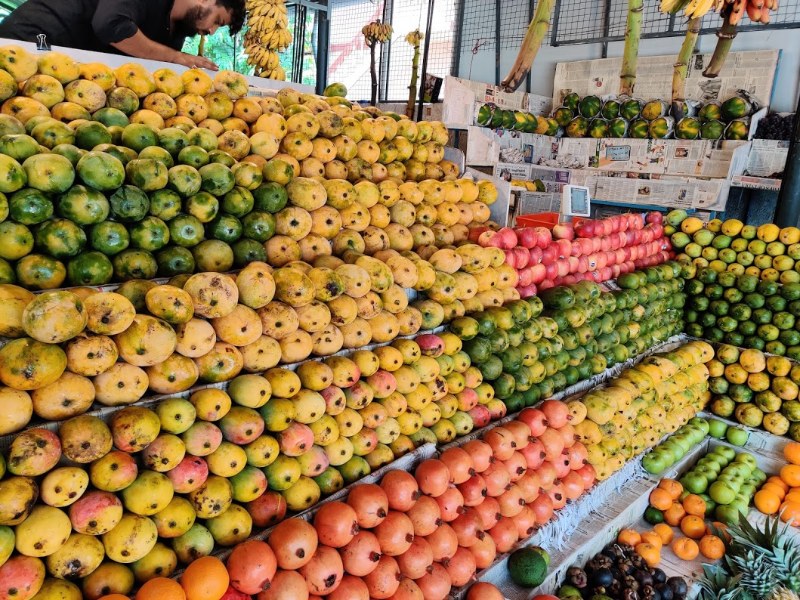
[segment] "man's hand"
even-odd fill
[[[181,52],[178,52],[176,60],[170,61],[192,68],[201,68],[215,71],[219,70],[218,66],[212,61],[202,56],[193,55]]]

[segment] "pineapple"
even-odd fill
[[[769,597],[768,600],[800,600],[800,596],[796,593],[785,588],[780,587],[775,589]]]
[[[699,582],[701,600],[751,600],[749,594],[742,589],[739,584],[740,576],[731,577],[722,567],[715,565],[703,565],[704,576]]]

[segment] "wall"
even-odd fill
[[[782,50],[772,98],[772,109],[779,112],[795,112],[800,91],[800,45],[798,41],[800,33],[797,29],[769,30],[740,33],[734,41],[732,51],[759,50],[777,48]],[[602,58],[602,44],[586,44],[556,47],[542,46],[534,64],[530,91],[547,96],[552,95],[555,63]],[[496,63],[494,50],[473,55],[468,52],[461,56],[459,76],[494,84]],[[676,55],[682,41],[681,37],[642,40],[640,44],[640,56],[662,55]],[[501,50],[500,79],[504,77],[516,58],[516,49]],[[698,42],[698,50],[703,53],[712,53],[716,43],[716,35],[702,35]],[[608,57],[622,56],[623,42],[609,43]]]

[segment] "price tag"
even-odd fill
[[[626,162],[630,160],[631,152],[631,146],[607,146],[606,149],[606,159],[613,161],[621,161]]]
[[[584,186],[570,185],[564,185],[562,193],[562,197],[561,214],[568,216],[575,216],[590,217],[590,197],[589,188]]]

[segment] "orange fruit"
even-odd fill
[[[800,442],[789,442],[784,448],[783,454],[787,461],[792,464],[796,465],[800,465]]]
[[[682,500],[682,505],[687,514],[701,517],[705,517],[706,507],[706,502],[699,496],[694,494],[690,494]]]
[[[762,485],[760,491],[766,490],[771,492],[778,496],[782,500],[785,498],[787,491],[784,487],[780,486],[773,482],[769,482]]]
[[[668,492],[673,500],[677,500],[680,496],[683,491],[683,487],[681,483],[673,479],[666,478],[659,481],[658,488],[662,489]]]
[[[781,502],[780,496],[769,489],[761,489],[754,495],[754,505],[762,514],[775,514],[779,509]]]
[[[686,514],[686,512],[682,505],[678,503],[674,503],[663,513],[665,522],[669,525],[674,527],[678,527],[681,521]]]
[[[698,545],[701,554],[706,558],[712,560],[717,560],[723,557],[726,550],[725,543],[719,537],[712,535],[705,535],[700,540]]]
[[[222,561],[212,556],[206,556],[198,559],[189,564],[180,578],[180,583],[186,595],[186,600],[219,600],[226,593],[229,583],[229,576],[226,568]]]
[[[715,535],[722,538],[726,543],[730,542],[731,538],[730,534],[728,532],[728,528],[726,524],[717,521],[713,521],[707,528],[707,535]]]
[[[687,515],[680,521],[680,530],[688,537],[694,539],[701,539],[706,532],[706,527],[704,519],[695,515]]]
[[[795,487],[800,486],[800,465],[789,464],[782,467],[780,473],[781,480],[790,487]]]
[[[641,534],[641,541],[652,545],[656,547],[660,550],[663,546],[663,542],[661,537],[658,533],[654,531],[650,531]]]
[[[793,490],[789,492],[786,496],[784,500],[793,502],[800,503],[800,489],[793,489]]]
[[[784,492],[788,492],[790,487],[780,476],[773,475],[766,480],[765,484],[774,484],[782,488]]]
[[[674,554],[680,559],[689,561],[695,559],[699,553],[699,546],[694,540],[684,537],[673,540],[671,547]]]
[[[645,561],[650,568],[655,568],[660,562],[661,558],[660,553],[660,549],[648,543],[643,542],[637,545],[635,548],[636,553]]]
[[[662,541],[662,545],[667,545],[673,540],[674,536],[674,532],[672,528],[668,524],[664,523],[659,523],[653,526],[654,532],[658,534]]]
[[[659,510],[665,511],[671,507],[674,500],[670,492],[661,488],[656,488],[650,493],[649,500],[650,505]]]
[[[800,527],[800,503],[796,502],[784,502],[780,509],[780,517],[782,521],[790,524],[795,527]]]
[[[163,577],[158,577],[147,581],[143,584],[135,596],[135,600],[186,600],[186,595],[182,587],[177,581]]]
[[[630,529],[622,529],[619,534],[617,539],[618,543],[628,545],[634,547],[639,544],[642,540],[641,536],[636,530]]]

